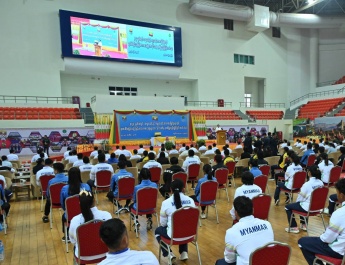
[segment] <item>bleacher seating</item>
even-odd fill
[[[271,111],[253,110],[250,110],[246,111],[246,114],[252,118],[258,120],[275,120],[282,119],[284,114],[284,112],[282,111]]]
[[[78,108],[70,108],[48,107],[0,107],[0,120],[47,120],[54,119],[52,120],[71,119],[81,119],[82,117],[80,113]]]
[[[342,77],[338,80],[335,82],[334,81],[334,85],[341,84],[345,83],[345,76]]]
[[[191,113],[197,115],[205,115],[206,120],[241,120],[241,118],[232,110],[192,110]]]
[[[320,117],[324,116],[329,112],[331,111],[344,101],[345,99],[344,97],[340,98],[336,98],[319,100],[310,101],[306,104],[303,105],[299,110],[298,118],[308,118],[312,120],[318,117]]]

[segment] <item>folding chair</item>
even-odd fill
[[[268,165],[262,165],[264,166],[260,166],[259,169],[261,170],[262,174],[263,175],[267,176],[267,180],[270,174],[270,166]],[[266,185],[268,193],[269,193],[269,191],[268,182]],[[263,190],[262,190],[263,192],[265,191]]]
[[[304,171],[300,171],[295,173],[292,179],[292,186],[291,190],[288,190],[284,188],[280,188],[280,190],[288,194],[290,201],[291,202],[292,202],[294,193],[299,193],[301,188],[305,182],[307,174],[308,173]]]
[[[156,212],[157,204],[158,189],[157,188],[149,187],[145,187],[140,189],[136,192],[136,209],[131,208],[131,212],[135,217],[139,215],[150,214],[154,214],[156,215],[157,223],[158,225],[158,216]],[[135,228],[136,236],[138,239],[138,231],[137,222],[135,222]],[[131,223],[132,219],[130,214],[130,232],[131,230],[132,225]]]
[[[345,263],[345,254],[343,258],[344,259],[339,259],[322,255],[320,254],[316,254],[316,258],[314,260],[313,265],[316,265],[320,264],[315,262],[320,261],[321,261],[327,264],[328,265],[344,265]]]
[[[150,169],[149,167],[150,174],[151,172],[151,181],[157,184],[158,186],[160,182],[161,173],[162,171],[160,167],[151,167]]]
[[[188,176],[186,172],[178,172],[172,175],[172,181],[176,179],[178,179],[182,180],[184,186],[184,190],[186,188],[187,184],[187,178]]]
[[[330,172],[329,181],[328,183],[324,183],[325,186],[330,187],[334,187],[336,182],[340,179],[341,174],[342,170],[340,166],[336,166],[332,168]]]
[[[110,187],[111,180],[112,174],[111,172],[106,170],[101,170],[103,171],[98,171],[96,174],[95,181],[95,185],[96,187],[95,189],[96,201],[98,205],[98,198],[97,191],[109,191]],[[97,186],[96,184],[97,182]]]
[[[208,206],[214,206],[216,214],[217,223],[219,223],[218,214],[216,203],[216,198],[218,187],[218,182],[211,180],[207,180],[209,181],[203,182],[200,186],[200,201],[195,203],[196,206],[206,206],[206,218],[208,215]],[[199,221],[200,227],[202,224],[200,218]]]
[[[250,254],[249,265],[264,265],[268,264],[281,265],[288,265],[291,253],[291,247],[287,244],[274,241],[268,243],[263,246],[258,248]]]
[[[266,188],[268,183],[268,179],[267,175],[260,175],[254,178],[254,184],[260,187],[262,191],[262,193],[265,193]]]
[[[113,210],[115,214],[115,204],[116,202],[117,210],[117,215],[118,219],[120,217],[119,214],[118,209],[119,211],[119,204],[118,202],[122,200],[132,199],[133,197],[135,183],[135,179],[132,177],[127,176],[125,177],[120,177],[117,183],[118,187],[118,193],[117,197],[114,197],[113,202]]]
[[[236,186],[236,184],[234,180],[234,174],[236,163],[235,161],[229,161],[231,162],[227,162],[225,166],[227,167],[228,171],[228,178],[231,182],[231,179],[235,188]]]
[[[78,254],[77,258],[74,254],[74,261],[78,264],[93,264],[101,262],[106,256],[108,249],[104,242],[101,239],[99,235],[100,226],[102,225],[103,221],[99,220],[92,220],[81,225],[77,228],[76,233],[78,248]]]
[[[49,188],[50,202],[50,227],[52,230],[52,222],[53,224],[52,216],[53,218],[52,211],[55,208],[61,209],[60,194],[62,189],[66,184],[67,183],[58,182],[60,183],[56,183],[52,184]]]
[[[228,202],[229,202],[228,189],[227,191],[228,185],[228,172],[229,172],[227,168],[218,168],[217,170],[216,168],[214,175],[217,180],[218,184],[219,197],[220,199],[220,190],[225,190]]]
[[[65,201],[65,211],[66,221],[64,224],[64,230],[65,238],[66,250],[67,254],[69,251],[68,246],[68,242],[67,237],[68,239],[67,230],[68,226],[69,228],[70,223],[73,218],[74,217],[80,214],[81,212],[79,200],[79,195],[73,195],[75,196],[68,197]]]
[[[268,220],[271,202],[272,199],[270,195],[264,194],[260,194],[252,198],[253,206],[253,215],[256,219],[257,218],[264,220]]]
[[[314,154],[310,154],[308,157],[306,167],[307,168],[313,165],[314,165],[316,159],[316,155]]]
[[[323,215],[323,211],[325,207],[327,199],[328,199],[328,191],[329,191],[328,187],[319,187],[312,191],[310,199],[310,204],[307,213],[294,210],[292,210],[292,214],[289,223],[289,232],[291,231],[290,230],[292,218],[298,215],[304,219],[307,230],[308,235],[309,235],[308,228],[309,226],[306,220],[310,217],[319,215],[321,216],[324,228],[326,231],[326,228]]]
[[[200,168],[200,164],[190,164],[188,167],[188,174],[187,172],[188,177],[187,181],[191,181],[192,183],[192,189],[193,187],[194,182],[198,179]],[[188,193],[188,185],[186,185],[187,191]]]
[[[55,177],[52,175],[44,175],[40,177],[41,191],[42,196],[41,197],[41,213],[43,210],[43,198],[46,196],[49,179],[50,180]]]
[[[201,259],[198,245],[197,241],[198,235],[198,222],[200,213],[198,208],[190,207],[186,206],[179,209],[174,212],[171,217],[171,239],[161,236],[160,246],[159,251],[159,264],[161,257],[161,247],[167,250],[169,254],[169,260],[168,264],[171,265],[170,249],[174,245],[179,245],[191,243],[195,245],[198,256],[199,264],[201,265]]]

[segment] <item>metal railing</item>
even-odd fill
[[[15,96],[1,95],[0,98],[0,103],[48,103],[67,104],[73,104],[72,99],[71,97],[52,97],[32,96]]]
[[[253,107],[264,108],[285,108],[285,103],[253,103],[251,102],[250,104],[246,102],[240,102],[240,107],[249,108]]]
[[[91,98],[91,103],[95,103],[96,101],[96,95]]]
[[[219,107],[218,102],[216,101],[187,101],[185,105],[185,106],[189,106],[204,107]],[[232,102],[224,102],[223,108],[224,107],[232,107]]]

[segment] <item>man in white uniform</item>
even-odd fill
[[[156,161],[155,162],[155,157],[154,153],[149,153],[148,156],[149,160],[148,162],[144,164],[143,168],[145,168],[150,169],[148,168],[158,167],[162,169],[162,165]]]
[[[172,145],[172,148],[169,152],[169,154],[177,154],[180,153],[176,150],[176,146],[174,145]]]
[[[73,167],[78,167],[84,164],[83,159],[83,155],[82,153],[78,153],[77,156],[78,160],[73,163]]]
[[[141,156],[139,155],[137,150],[135,148],[133,151],[133,154],[130,159],[134,160],[138,160],[141,159]]]
[[[184,143],[183,143],[181,148],[179,149],[179,153],[181,153],[186,150],[185,146],[186,148],[186,144]]]
[[[226,231],[224,258],[216,261],[216,265],[245,265],[249,264],[249,258],[251,253],[256,249],[270,242],[274,241],[274,233],[271,224],[267,221],[256,218],[253,215],[253,205],[252,200],[244,196],[239,196],[234,200],[235,216],[240,221]]]
[[[146,149],[144,149],[142,144],[140,144],[139,147],[138,151],[138,155],[142,155],[145,150]]]
[[[66,160],[68,160],[68,163],[73,163],[77,161],[78,159],[77,155],[77,151],[76,150],[72,150],[71,153],[72,155],[67,157]]]
[[[52,160],[48,158],[49,159],[45,159],[45,166],[40,170],[36,173],[36,183],[39,187],[40,185],[40,177],[44,175],[55,175],[54,173],[54,169],[52,168],[53,162]]]
[[[210,146],[209,144],[208,149],[204,154],[205,155],[211,154],[214,155],[215,154],[214,149],[213,151],[211,144]]]
[[[122,149],[121,151],[119,146],[116,146],[116,151],[114,152],[117,157],[122,153]]]
[[[125,156],[130,158],[132,155],[130,151],[126,150],[126,146],[122,146],[122,149],[121,154],[124,154]]]
[[[9,156],[8,154],[7,157],[8,161],[18,161],[19,160],[18,155],[15,154],[13,149],[11,149],[10,152]]]
[[[13,167],[12,163],[7,160],[7,156],[3,155],[1,158],[2,162],[2,166],[6,167],[11,168]]]
[[[99,163],[93,166],[90,173],[90,180],[87,181],[87,183],[90,187],[91,189],[97,185],[96,180],[96,173],[99,171],[110,171],[113,176],[114,171],[112,166],[106,163],[105,162],[105,154],[102,153],[98,155],[98,159]]]
[[[79,167],[81,173],[87,171],[91,171],[93,166],[90,163],[90,161],[88,157],[86,156],[84,157],[83,158],[83,162],[84,164],[80,166]]]
[[[71,147],[67,147],[67,151],[64,152],[64,159],[65,159],[71,154],[69,154],[71,151]],[[91,154],[92,154],[96,151],[94,151],[90,154],[91,157]],[[98,147],[97,148],[98,150]]]

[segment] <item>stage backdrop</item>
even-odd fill
[[[150,140],[150,138],[155,136],[155,133],[159,133],[164,137],[174,136],[178,139],[189,139],[193,140],[195,136],[193,132],[193,125],[188,111],[159,111],[155,110],[151,111],[140,111],[136,110],[132,111],[122,111],[114,110],[114,119],[112,130],[110,137],[110,143],[130,142],[131,141]]]

